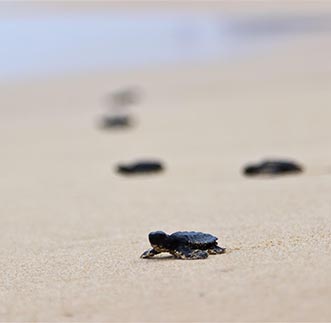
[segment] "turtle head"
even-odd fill
[[[149,234],[149,240],[153,248],[163,249],[167,249],[168,239],[169,235],[162,231],[154,231]]]

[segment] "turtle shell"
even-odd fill
[[[248,175],[252,175],[269,174],[274,175],[293,172],[300,172],[302,171],[302,167],[294,162],[281,160],[265,160],[260,163],[256,164],[252,164],[245,167],[244,170],[244,174]]]
[[[162,171],[164,167],[163,166],[161,162],[155,161],[140,161],[135,163],[126,165],[122,164],[120,164],[117,168],[117,172],[124,174],[130,174],[149,173],[158,172]]]
[[[215,245],[218,238],[210,234],[206,233],[191,231],[179,231],[181,232],[176,232],[170,235],[170,239],[177,245],[187,245],[193,248],[202,249],[206,249],[211,246]]]

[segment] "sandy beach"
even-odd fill
[[[120,73],[106,70],[74,73],[28,81],[2,82],[0,86],[0,145],[1,149],[0,188],[0,321],[17,321],[208,322],[232,321],[301,322],[331,322],[331,220],[331,149],[330,111],[331,95],[331,50],[330,33],[304,33],[278,47],[232,61],[217,61],[204,64],[137,69]],[[152,259],[139,259],[140,254],[150,246],[146,235],[152,230],[163,230],[169,233],[182,230],[209,232],[219,237],[219,244],[227,249],[227,253],[196,261],[180,261],[168,256]],[[105,94],[126,86],[138,86],[141,90],[141,102],[130,110],[136,121],[136,126],[129,130],[107,131],[98,128],[98,120],[105,110]],[[304,174],[272,178],[246,178],[240,172],[246,163],[260,160],[266,157],[289,158],[302,163],[305,168]],[[130,178],[117,175],[113,170],[118,163],[144,158],[160,158],[167,166],[163,174]]]

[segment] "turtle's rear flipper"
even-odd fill
[[[220,254],[225,253],[226,249],[218,246],[217,245],[213,247],[209,249],[208,248],[208,253],[211,254]]]
[[[179,248],[173,253],[176,258],[192,260],[197,259],[204,259],[208,257],[208,252],[201,250],[198,249],[194,250],[187,247],[182,247],[180,248]]]
[[[142,258],[151,258],[157,254],[160,253],[156,251],[156,250],[152,248],[147,250],[139,257]]]

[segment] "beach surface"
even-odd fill
[[[331,52],[330,33],[304,33],[274,49],[232,61],[193,65],[137,69],[120,73],[96,70],[28,81],[2,82],[0,86],[0,145],[1,149],[0,188],[0,321],[136,321],[165,322],[248,321],[321,322],[331,321],[331,149],[330,109],[331,99]],[[227,253],[199,261],[181,261],[165,256],[152,259],[139,259],[140,254],[149,247],[148,233],[155,230],[174,231],[191,230],[208,232],[219,237],[219,245],[227,248]],[[105,97],[109,92],[129,86],[141,88],[141,102],[130,110],[136,121],[135,127],[128,130],[110,131],[99,129],[98,122],[105,111]],[[305,167],[305,172],[299,175],[257,179],[244,177],[241,173],[243,165],[269,157],[294,159]],[[113,172],[118,162],[129,162],[143,158],[153,158],[165,161],[165,173],[149,176],[123,177]]]

